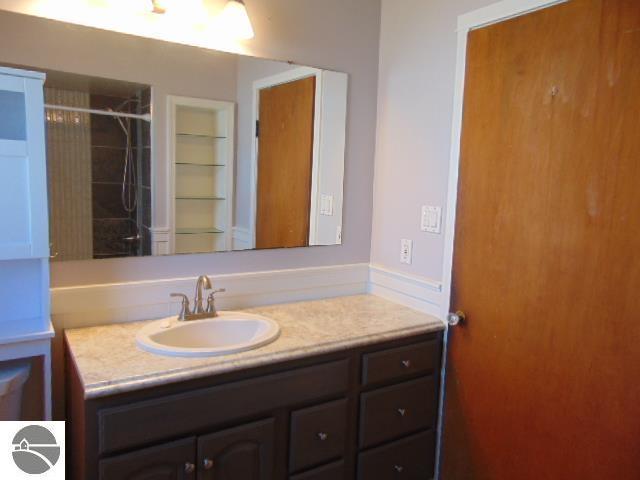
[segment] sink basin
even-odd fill
[[[280,329],[277,323],[269,318],[258,315],[239,312],[220,312],[218,317],[208,319],[187,321],[178,321],[176,316],[156,321],[144,327],[137,333],[136,340],[138,346],[144,350],[154,353],[169,356],[192,357],[203,357],[221,355],[254,349],[267,344],[277,339]]]

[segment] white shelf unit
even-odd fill
[[[171,219],[170,253],[201,253],[232,250],[232,222],[234,187],[233,183],[235,124],[235,103],[185,97],[170,96],[168,100],[171,173],[171,183],[173,203]]]
[[[0,316],[0,369],[17,362],[30,362],[31,372],[26,388],[31,393],[23,398],[23,415],[30,419],[51,419],[51,338],[54,334],[50,320],[49,269],[49,232],[47,198],[44,103],[43,86],[46,75],[36,72],[0,67],[0,224],[0,302],[2,309]]]

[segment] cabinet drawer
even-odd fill
[[[293,472],[341,457],[344,454],[347,428],[347,399],[332,402],[296,411],[291,415],[290,470]]]
[[[358,480],[425,480],[433,477],[435,460],[435,432],[427,431],[403,439],[368,451],[360,454],[358,462]]]
[[[441,342],[439,338],[423,342],[363,355],[362,383],[364,386],[387,381],[398,381],[410,376],[418,374],[429,374],[434,372],[439,368],[441,353]]]
[[[360,447],[366,448],[418,430],[430,428],[435,424],[437,405],[437,383],[434,376],[430,376],[361,394],[360,425]]]
[[[329,363],[217,386],[101,410],[98,414],[99,432],[99,449],[101,454],[147,444],[167,438],[215,429],[218,425],[254,415],[268,412],[274,409],[311,401],[332,395],[337,396],[346,392],[348,385],[348,359]]]
[[[317,468],[311,471],[296,475],[290,477],[290,480],[344,480],[346,472],[345,473],[344,461],[340,461]]]

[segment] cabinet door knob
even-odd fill
[[[187,461],[184,465],[184,469],[185,473],[190,474],[194,472],[196,467],[195,468],[195,464],[188,462]]]
[[[325,441],[328,437],[328,434],[323,432],[320,432],[316,435],[318,435],[318,437],[321,441]]]
[[[400,416],[404,417],[406,414],[406,409],[402,408],[398,408],[397,411]]]
[[[203,466],[205,470],[209,470],[213,468],[214,464],[213,460],[206,458],[203,461]]]
[[[394,468],[396,472],[401,473],[402,473],[403,469],[404,468],[400,465],[394,465]]]
[[[408,368],[411,366],[411,361],[409,360],[402,360],[402,362],[401,362],[403,366],[403,367]]]

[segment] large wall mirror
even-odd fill
[[[0,64],[46,72],[45,92],[51,245],[55,261],[341,244],[342,229],[343,182],[348,80],[344,73],[276,61],[211,51],[77,26],[2,11],[0,17],[4,48],[0,50]],[[85,49],[78,42],[93,46],[94,56],[83,61],[76,56]],[[79,52],[60,48],[72,44]]]

